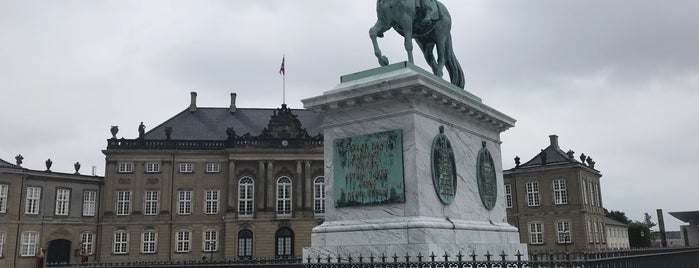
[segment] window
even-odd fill
[[[132,173],[133,171],[133,163],[131,162],[119,162],[118,165],[118,173]]]
[[[179,191],[178,192],[178,214],[181,215],[191,215],[192,211],[191,212],[192,191],[190,190],[181,190]]]
[[[131,202],[130,204],[131,198],[131,192],[129,191],[117,191],[116,216],[117,215],[128,215],[130,214]]]
[[[512,208],[513,206],[512,193],[510,184],[505,184],[505,192],[506,208]]]
[[[277,258],[282,258],[289,257],[293,256],[293,241],[294,235],[292,230],[288,228],[282,228],[277,231],[275,237],[276,239],[275,254]]]
[[[600,234],[599,233],[598,224],[597,222],[593,222],[593,230],[595,241],[595,243],[599,243],[600,241],[600,237],[599,239]]]
[[[37,249],[39,233],[31,231],[21,232],[21,241],[20,256],[26,257],[29,256],[35,256]]]
[[[83,210],[82,215],[85,216],[95,216],[96,206],[96,198],[97,192],[95,191],[84,191],[83,194]]]
[[[128,252],[128,248],[129,234],[125,231],[119,231],[114,233],[113,249],[113,253],[116,254],[127,254]]]
[[[587,183],[589,184],[590,197],[590,201],[592,206],[595,206],[595,197],[594,199],[595,194],[595,190],[593,186],[592,182]]]
[[[568,203],[567,197],[567,189],[566,180],[563,179],[553,180],[554,196],[554,204],[559,205]]]
[[[314,213],[316,217],[322,217],[324,216],[325,208],[325,192],[324,177],[317,177],[314,181]]]
[[[277,182],[277,204],[276,208],[277,212],[277,217],[291,217],[291,212],[292,188],[291,179],[287,177],[280,177]]]
[[[9,190],[9,185],[5,184],[0,184],[0,213],[7,213],[8,194]],[[0,250],[0,257],[2,253]]]
[[[4,256],[3,255],[3,251],[5,240],[5,234],[4,232],[0,232],[0,257]]]
[[[560,221],[556,223],[557,227],[557,237],[558,243],[565,244],[569,243],[571,242],[570,231],[570,223],[567,221]]]
[[[160,172],[160,164],[158,163],[146,163],[146,173],[156,173]]]
[[[56,189],[55,215],[62,215],[67,216],[69,213],[70,189]]]
[[[181,253],[190,251],[190,244],[191,232],[189,231],[178,231],[176,241],[176,252]]]
[[[142,245],[141,249],[142,253],[156,253],[157,247],[157,234],[158,233],[153,230],[147,230],[142,233]]]
[[[179,166],[179,172],[182,173],[192,173],[193,171],[193,164],[191,163],[180,163]]]
[[[594,196],[596,204],[601,207],[602,205],[600,201],[600,195],[599,186],[598,184],[594,184]]]
[[[27,187],[26,199],[25,206],[25,214],[39,214],[39,209],[41,193],[41,188],[39,187]]]
[[[220,163],[207,163],[206,166],[206,172],[209,173],[219,173],[220,171]]]
[[[217,251],[218,237],[218,231],[214,230],[205,230],[203,234],[203,250],[206,252],[213,252]]]
[[[544,224],[536,222],[538,223],[530,223],[529,227],[530,233],[530,243],[533,244],[543,244],[543,225]]]
[[[239,185],[238,198],[239,202],[238,209],[240,218],[250,218],[253,216],[254,200],[254,184],[253,180],[249,177],[245,177],[240,180]]]
[[[584,181],[582,181],[583,194],[584,204],[589,204],[588,198],[588,194],[587,183]]]
[[[158,215],[159,205],[159,191],[149,190],[150,191],[145,191],[144,202],[144,215]]]
[[[539,189],[538,182],[530,182],[526,183],[527,194],[528,206],[539,206],[540,204]]]
[[[245,229],[238,232],[238,257],[247,259],[252,258],[253,232],[247,229]]]
[[[81,238],[80,242],[83,250],[86,250],[89,255],[93,255],[94,251],[94,234],[92,233],[87,232],[85,233],[81,233]]]
[[[588,220],[587,229],[588,231],[589,243],[592,243],[594,241],[592,227],[592,222]]]
[[[205,194],[205,214],[210,215],[218,214],[219,204],[219,190],[207,190]]]

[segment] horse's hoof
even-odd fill
[[[379,62],[381,66],[385,66],[389,64],[389,61],[387,57],[386,56],[382,56],[379,60]]]
[[[377,37],[382,38],[384,37],[384,34],[383,33],[379,33],[378,32]]]

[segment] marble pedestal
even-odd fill
[[[520,244],[518,230],[507,223],[503,182],[500,143],[500,133],[514,125],[514,119],[483,104],[481,99],[411,64],[404,62],[341,77],[341,82],[336,88],[316,97],[303,100],[304,107],[323,115],[324,152],[326,187],[326,203],[325,222],[312,230],[312,246],[303,250],[304,258],[351,256],[390,256],[443,255],[447,253],[454,256],[460,252],[464,255],[477,254],[481,260],[487,252],[497,256],[504,251],[512,260],[518,251],[526,256],[526,245]],[[370,206],[336,207],[333,195],[334,177],[333,140],[396,129],[402,129],[403,166],[405,202]],[[453,202],[448,205],[443,204],[436,193],[431,174],[431,146],[440,126],[444,126],[444,133],[452,143],[456,165],[457,185]],[[478,153],[484,141],[493,158],[496,173],[497,199],[492,209],[486,209],[480,197],[476,170]]]

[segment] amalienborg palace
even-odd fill
[[[47,248],[47,262],[77,262],[82,249],[88,251],[90,261],[186,260],[209,258],[236,258],[300,256],[302,247],[310,246],[311,228],[323,222],[324,213],[323,142],[320,127],[320,117],[310,111],[289,109],[285,104],[277,109],[237,108],[232,93],[230,107],[218,108],[197,107],[196,95],[193,91],[190,106],[161,124],[146,131],[146,127],[129,126],[128,138],[120,137],[118,126],[113,127],[105,150],[106,164],[104,177],[80,175],[78,163],[74,174],[51,171],[48,161],[46,170],[23,169],[19,155],[15,164],[0,160],[0,267],[31,267],[38,249]]]

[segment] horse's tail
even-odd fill
[[[465,86],[465,79],[463,71],[457,59],[453,50],[452,43],[452,39],[450,34],[446,41],[445,54],[445,66],[450,76],[451,83],[463,89]]]

